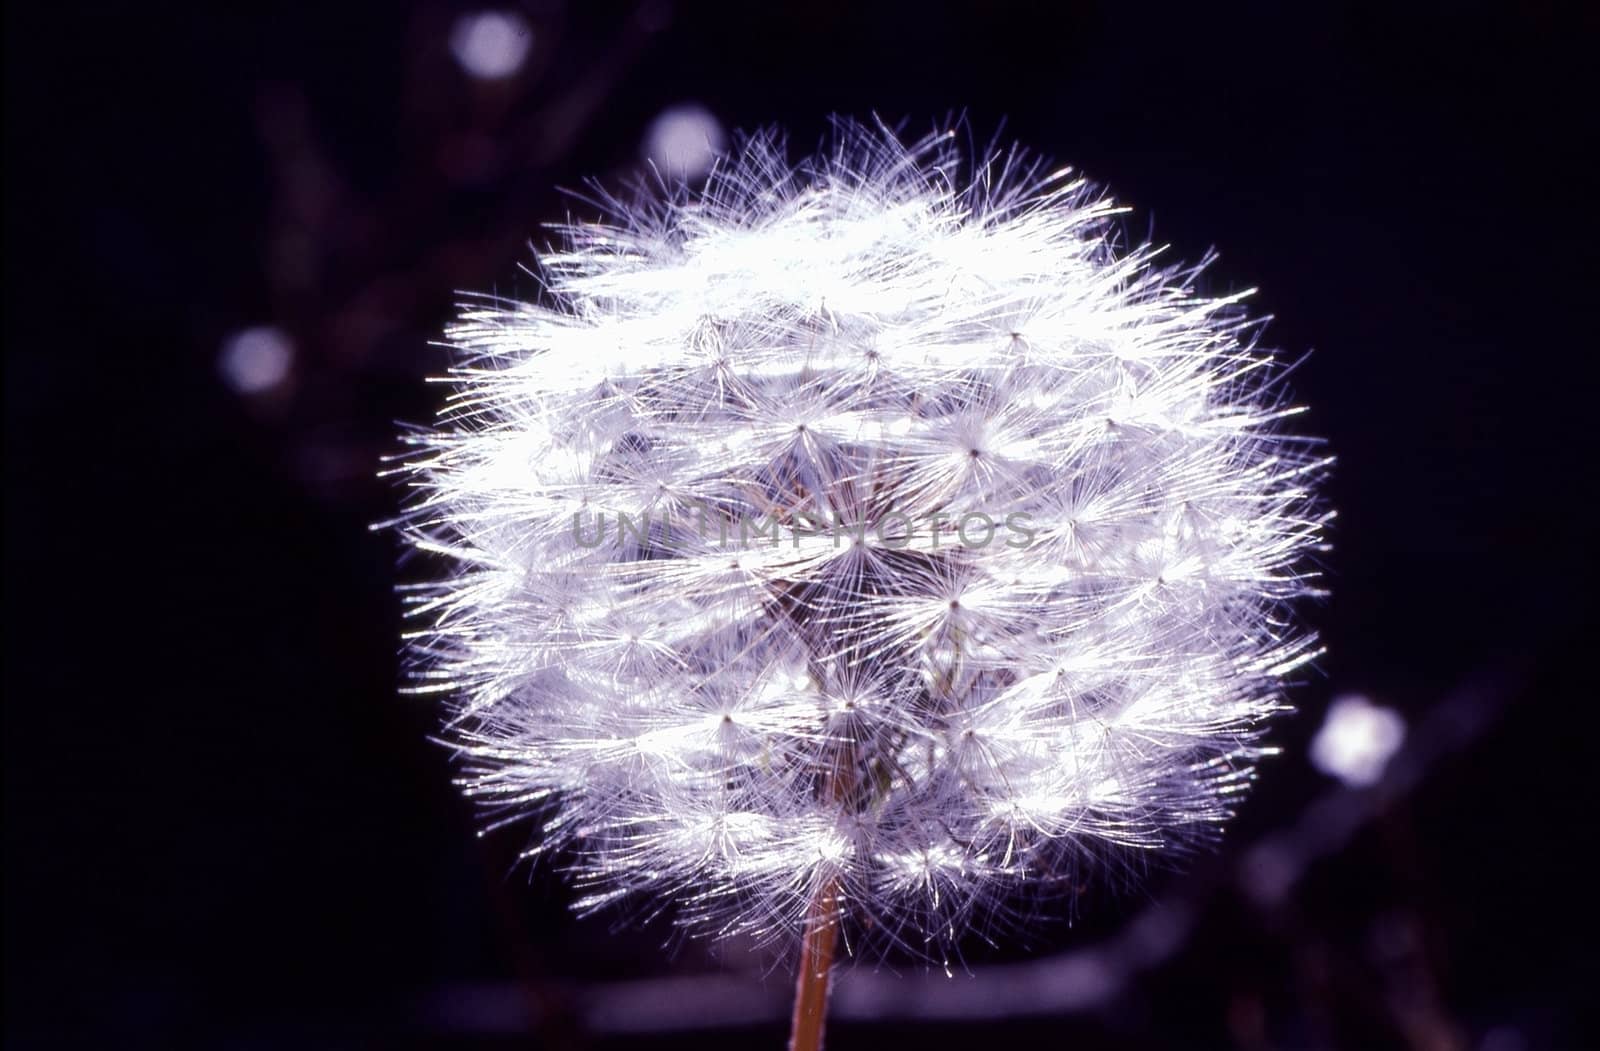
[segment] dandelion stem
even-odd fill
[[[818,1051],[822,1049],[831,977],[841,918],[840,899],[841,881],[839,872],[825,867],[807,911],[796,988],[795,1004],[791,1028],[790,1051]],[[827,758],[819,788],[824,800],[848,810],[855,799],[856,780],[856,743],[846,738]]]
[[[838,933],[837,899],[838,885],[836,879],[829,879],[820,886],[809,909],[803,939],[792,1022],[789,1051],[822,1051],[833,960]]]

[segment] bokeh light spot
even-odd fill
[[[286,333],[276,327],[262,326],[244,329],[231,335],[224,341],[218,363],[223,379],[238,393],[251,395],[264,393],[280,385],[288,376],[293,364],[294,346]]]
[[[658,116],[647,132],[644,150],[646,156],[664,176],[679,180],[693,180],[709,171],[715,159],[726,147],[726,135],[720,122],[705,108],[695,103],[668,108]]]
[[[517,13],[504,11],[487,11],[460,16],[452,27],[449,44],[452,53],[465,72],[474,78],[490,80],[506,78],[516,73],[525,62],[533,42],[533,33],[527,21]]]
[[[1394,710],[1376,705],[1362,695],[1347,695],[1334,699],[1322,725],[1311,743],[1310,755],[1312,763],[1322,772],[1343,782],[1350,787],[1363,787],[1378,782],[1388,762],[1404,741],[1406,730],[1404,719]]]

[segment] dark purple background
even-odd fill
[[[1293,383],[1338,457],[1331,602],[1309,612],[1330,645],[1229,843],[1284,826],[1328,785],[1303,756],[1331,695],[1363,690],[1415,720],[1465,683],[1488,683],[1497,720],[1306,876],[1284,908],[1264,912],[1222,891],[1178,955],[1093,1013],[985,1024],[838,1023],[830,1048],[1111,1047],[1475,1047],[1514,1030],[1529,1048],[1576,1046],[1584,1036],[1573,1010],[1594,956],[1578,930],[1593,896],[1590,730],[1593,634],[1577,635],[1580,591],[1594,570],[1593,368],[1593,228],[1592,20],[1540,4],[1294,5],[977,5],[803,3],[523,5],[536,37],[531,65],[515,83],[489,89],[463,78],[445,44],[457,6],[364,1],[344,4],[8,4],[5,25],[5,1028],[11,1047],[780,1047],[781,1027],[592,1040],[573,1006],[602,982],[713,970],[699,946],[661,953],[662,929],[623,933],[567,917],[561,881],[513,865],[522,832],[477,839],[425,705],[397,697],[396,545],[366,528],[392,511],[396,493],[373,475],[399,421],[429,418],[444,354],[432,346],[457,288],[529,293],[527,242],[569,207],[555,188],[636,172],[644,128],[669,103],[700,102],[728,127],[786,124],[802,147],[818,139],[828,112],[908,118],[919,131],[954,109],[1082,169],[1138,208],[1131,222],[1191,258],[1217,245],[1214,290],[1259,286],[1271,344],[1312,355]],[[291,384],[275,396],[243,399],[219,379],[217,353],[231,331],[279,324],[299,348]],[[1041,953],[1093,944],[1184,879],[1158,873],[1145,891],[1093,890],[1076,922],[1034,935]]]

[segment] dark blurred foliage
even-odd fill
[[[435,340],[459,288],[536,295],[523,265],[587,174],[615,187],[639,172],[645,131],[667,105],[698,102],[728,128],[784,124],[808,147],[831,112],[909,120],[914,131],[963,109],[980,138],[997,129],[1079,167],[1139,207],[1132,220],[1189,259],[1220,246],[1214,289],[1260,285],[1272,344],[1309,356],[1293,385],[1338,457],[1331,601],[1311,612],[1330,648],[1221,853],[1136,889],[1090,889],[1071,922],[1031,934],[1040,963],[1096,957],[1145,911],[1176,900],[1194,920],[1165,954],[1077,1012],[961,1022],[866,1006],[835,1023],[830,1047],[1312,1047],[1523,1048],[1583,1046],[1592,825],[1592,631],[1577,631],[1593,565],[1592,367],[1594,302],[1592,13],[1543,5],[1072,5],[523,3],[532,49],[517,75],[494,83],[467,78],[447,45],[462,7],[360,0],[342,4],[10,4],[5,21],[5,1028],[13,1047],[780,1047],[780,1021],[734,1026],[741,988],[780,1011],[787,978],[692,944],[662,953],[666,932],[569,919],[561,880],[514,862],[524,831],[476,838],[425,704],[398,696],[397,548],[370,530],[397,502],[374,472],[400,421],[430,418],[444,357]],[[1304,759],[1331,696],[1363,691],[1409,720],[1408,774],[1366,793],[1339,790]],[[1249,844],[1322,828],[1328,799],[1351,822],[1277,899],[1251,895]],[[275,325],[293,346],[292,371],[268,392],[242,395],[223,380],[217,357],[232,333]],[[679,1032],[625,1034],[614,1005],[634,996],[666,1008],[690,977],[737,981]],[[974,948],[974,980],[1022,953]]]

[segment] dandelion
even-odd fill
[[[441,425],[413,435],[404,469],[415,494],[401,525],[413,546],[449,561],[450,574],[413,592],[418,688],[446,696],[466,789],[499,822],[534,819],[533,849],[570,865],[584,912],[628,903],[698,933],[801,947],[795,1047],[817,1046],[833,958],[896,949],[945,963],[965,933],[1001,928],[1023,908],[1144,852],[1181,849],[1212,838],[1251,779],[1266,718],[1283,708],[1282,679],[1316,653],[1289,620],[1289,602],[1314,590],[1308,559],[1327,521],[1312,492],[1325,463],[1314,442],[1288,434],[1281,373],[1237,296],[1207,297],[1193,287],[1202,267],[1159,264],[1157,247],[1119,245],[1118,205],[1091,184],[1015,149],[972,159],[947,131],[908,145],[886,130],[841,122],[823,153],[792,165],[777,133],[743,138],[698,189],[662,188],[634,203],[600,195],[603,221],[569,223],[542,262],[543,301],[469,300],[449,335],[459,355]]]

